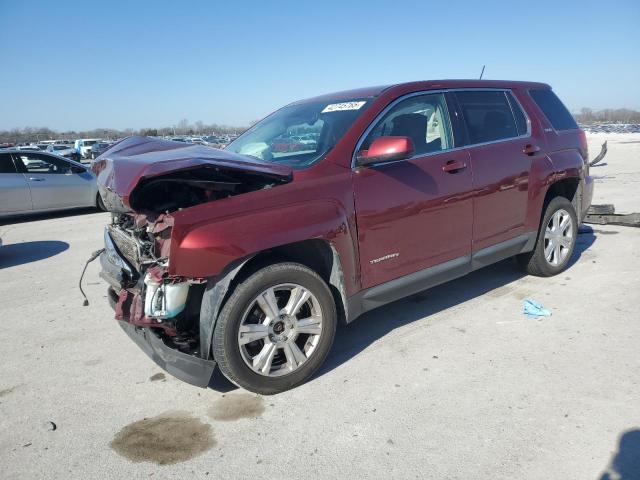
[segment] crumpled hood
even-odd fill
[[[201,167],[218,167],[223,170],[261,174],[276,180],[291,180],[293,170],[287,166],[264,162],[245,156],[201,145],[184,143],[148,137],[133,136],[116,143],[103,153],[92,166],[93,171],[97,176],[98,189],[108,210],[119,212],[131,211],[130,197],[137,185],[143,180],[178,171],[184,171]]]

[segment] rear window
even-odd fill
[[[17,173],[15,167],[10,154],[6,153],[0,153],[0,173]]]
[[[541,110],[550,122],[555,130],[564,130],[577,129],[578,125],[572,115],[552,90],[546,89],[530,90],[530,95]]]
[[[459,91],[455,93],[461,108],[469,136],[470,144],[475,144],[511,138],[519,136],[518,130],[511,106],[504,91],[472,91]]]

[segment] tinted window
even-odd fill
[[[525,135],[528,131],[527,119],[521,107],[514,97],[511,92],[507,92],[507,97],[510,103],[513,115],[515,119],[518,135]]]
[[[542,89],[538,90],[531,90],[530,95],[543,112],[554,128],[556,130],[566,130],[578,128],[577,124],[572,115],[552,90],[546,89]]]
[[[501,91],[458,91],[456,95],[461,108],[469,136],[470,143],[474,144],[516,137],[519,135],[515,120],[505,92]]]
[[[400,102],[388,111],[370,132],[361,146],[361,150],[368,149],[374,139],[384,136],[406,136],[412,139],[416,154],[421,154],[439,151],[451,148],[452,143],[445,101],[443,94],[427,94],[408,98]]]
[[[17,173],[15,167],[10,154],[6,153],[0,153],[0,173]]]

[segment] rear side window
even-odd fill
[[[460,91],[455,93],[462,112],[469,136],[470,144],[475,144],[511,138],[519,136],[518,130],[511,106],[504,91]]]
[[[550,122],[555,130],[564,130],[577,129],[578,125],[572,115],[552,90],[546,89],[530,90],[530,95],[541,110]]]
[[[10,154],[6,153],[0,153],[0,173],[17,173],[16,169]]]
[[[507,92],[506,94],[510,104],[515,119],[518,135],[525,135],[528,131],[527,118],[523,112],[521,107],[514,97],[511,92]]]

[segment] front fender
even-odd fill
[[[332,200],[317,200],[292,204],[239,214],[198,224],[172,239],[170,259],[170,274],[188,277],[211,277],[219,275],[226,267],[234,262],[262,251],[296,242],[312,239],[324,239],[334,245],[342,260],[345,273],[345,283],[355,279],[356,270],[354,244],[347,215],[340,203]]]

